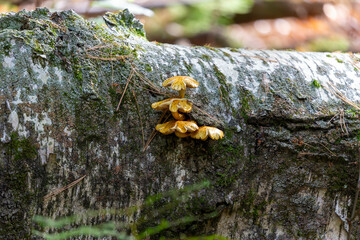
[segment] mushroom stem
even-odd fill
[[[180,90],[179,92],[179,96],[180,98],[184,98],[185,96],[185,88],[184,90]]]
[[[177,120],[181,120],[182,121],[186,119],[185,115],[181,114],[177,112],[171,112],[173,117]]]

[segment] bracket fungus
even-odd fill
[[[170,110],[175,120],[171,120],[165,123],[157,124],[156,129],[158,131],[165,135],[175,133],[176,136],[181,138],[190,137],[197,139],[205,140],[209,138],[217,140],[223,138],[224,134],[221,130],[214,127],[205,126],[199,127],[195,121],[189,120],[185,120],[187,115],[183,113],[190,113],[192,109],[192,104],[189,100],[185,98],[185,91],[186,87],[195,88],[199,86],[198,82],[192,78],[187,76],[175,76],[164,81],[162,85],[165,87],[169,86],[173,89],[179,91],[179,95],[178,98],[171,98],[156,102],[151,105],[152,108],[158,110]]]

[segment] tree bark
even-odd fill
[[[347,219],[351,212],[357,183],[358,142],[360,126],[356,102],[360,101],[360,84],[357,64],[359,56],[346,53],[306,53],[290,51],[255,51],[240,49],[201,47],[186,47],[148,42],[138,21],[126,12],[105,16],[106,28],[87,21],[71,11],[51,13],[44,8],[35,11],[4,14],[0,19],[0,77],[0,149],[1,153],[0,170],[0,239],[25,239],[31,237],[31,219],[33,215],[56,217],[81,213],[89,209],[123,208],[143,202],[146,196],[208,180],[212,186],[195,194],[186,206],[179,206],[186,214],[199,216],[196,222],[168,233],[172,237],[179,236],[180,231],[188,235],[216,233],[234,239],[346,239],[348,226]],[[189,115],[200,125],[214,126],[223,130],[226,136],[220,141],[209,140],[205,141],[160,134],[149,140],[162,113],[151,108],[152,103],[177,94],[161,87],[162,81],[176,75],[192,76],[201,84],[197,89],[186,89],[186,96],[196,106]],[[359,229],[356,216],[352,222],[352,236],[358,236]],[[201,217],[214,212],[214,217]]]

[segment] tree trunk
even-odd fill
[[[31,219],[33,215],[56,217],[82,213],[89,209],[120,209],[139,204],[148,196],[175,188],[179,189],[206,180],[210,181],[210,187],[197,192],[186,205],[177,207],[170,219],[183,210],[183,215],[196,215],[196,221],[168,232],[169,237],[178,237],[181,232],[188,235],[217,234],[233,239],[345,239],[349,225],[347,221],[353,206],[358,174],[358,141],[360,134],[358,107],[353,103],[360,100],[360,87],[357,55],[338,53],[305,53],[290,51],[253,51],[241,49],[216,49],[209,47],[187,47],[147,42],[141,24],[127,12],[105,16],[106,28],[87,21],[71,11],[51,13],[44,8],[35,11],[4,14],[0,19],[0,58],[2,62],[0,88],[0,150],[2,155],[0,165],[0,239],[25,239],[31,237]],[[162,112],[152,109],[150,104],[177,93],[161,87],[162,81],[176,75],[192,76],[200,83],[199,88],[186,90],[186,97],[194,103],[194,109],[189,115],[200,125],[214,126],[225,131],[223,140],[199,140],[159,134],[149,141]],[[353,236],[359,236],[358,214],[351,223]],[[113,215],[104,220],[117,220]],[[92,223],[102,222],[97,217]]]

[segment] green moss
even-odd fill
[[[193,72],[192,71],[192,67],[191,64],[190,64],[185,61],[183,61],[184,64],[189,73]]]
[[[217,176],[216,183],[217,186],[226,187],[230,187],[232,183],[234,183],[238,178],[241,174],[241,172],[237,172],[239,173],[231,174],[216,173]]]
[[[74,76],[78,81],[78,83],[82,83],[83,79],[81,67],[80,59],[75,57],[73,58],[72,59],[73,64],[72,65]]]
[[[231,101],[229,91],[232,89],[227,84],[225,75],[218,69],[216,65],[213,65],[213,68],[215,75],[217,78],[220,84],[219,89],[220,93],[221,101],[224,102],[225,106],[234,113],[235,111],[232,105],[231,106]]]
[[[30,143],[29,139],[24,139],[26,138],[21,139],[18,135],[17,133],[12,133],[10,136],[10,141],[8,147],[8,155],[13,157],[13,161],[18,161],[22,159],[33,159],[37,154],[36,148]]]
[[[238,143],[239,138],[235,134],[236,128],[229,127],[224,129],[225,139],[219,140],[218,144],[212,145],[208,147],[209,155],[213,157],[212,162],[216,165],[219,170],[215,173],[214,178],[215,185],[219,187],[229,187],[235,182],[239,179],[241,179],[242,169],[238,168],[239,164],[241,165],[244,162],[250,160],[245,155],[244,146]]]
[[[265,200],[256,201],[256,194],[252,189],[241,199],[240,204],[239,211],[245,216],[249,218],[250,216],[255,224],[264,210],[265,211],[268,202]]]
[[[327,176],[329,177],[328,188],[328,194],[332,197],[333,197],[338,193],[340,192],[346,195],[351,196],[352,196],[354,192],[356,187],[357,171],[358,169],[351,166],[345,162],[341,161],[338,162],[334,163],[332,166],[327,169]]]
[[[343,63],[345,62],[337,58],[336,59],[338,63]]]
[[[242,94],[240,102],[241,105],[240,110],[240,116],[246,121],[248,117],[248,113],[250,109],[250,103],[254,101],[254,98],[250,91],[244,90],[242,90]]]
[[[231,58],[231,55],[228,53],[223,51],[223,54],[227,57]]]
[[[216,65],[214,65],[213,68],[214,71],[216,76],[218,79],[220,83],[221,84],[227,87],[226,78],[224,74],[218,69]]]
[[[11,189],[11,192],[8,192],[8,201],[17,206],[17,213],[13,215],[3,222],[0,231],[0,236],[9,236],[9,239],[30,239],[30,233],[28,230],[30,225],[30,221],[29,217],[30,213],[30,206],[35,194],[29,190],[28,181],[28,173],[35,160],[37,153],[35,146],[29,138],[20,138],[17,133],[12,133],[10,136],[10,141],[5,145],[6,153],[6,169],[2,169],[0,164],[0,169],[3,173],[6,180],[3,184],[5,184],[5,189]]]
[[[200,56],[202,57],[201,58],[207,61],[210,61],[211,60],[210,56],[204,54]]]
[[[360,115],[360,111],[351,107],[350,109],[345,112],[350,114],[352,114],[350,115],[354,118],[356,118]]]
[[[119,93],[117,93],[117,88],[114,86],[110,86],[108,89],[108,91],[110,98],[113,109],[116,109],[118,102],[120,98],[121,97]]]
[[[356,138],[359,142],[360,140],[360,131],[359,129],[356,135]]]
[[[215,48],[208,45],[204,45],[204,47],[208,49],[213,51],[218,52],[219,50]]]
[[[228,91],[225,86],[222,86],[222,84],[219,88],[220,93],[221,95],[221,99],[228,108],[232,108],[229,95]]]
[[[132,13],[131,13],[126,9],[124,10],[117,13],[119,14],[108,13],[104,16],[104,20],[109,24],[112,25],[116,25],[124,27],[139,36],[144,37],[145,37],[145,32],[143,26],[138,19],[136,19]]]
[[[4,52],[5,56],[9,56],[10,53],[12,48],[10,41],[5,41],[1,44],[3,44],[2,47],[2,51]]]
[[[152,68],[149,64],[145,64],[145,69],[147,72],[151,72],[152,70]]]
[[[318,81],[314,79],[311,84],[313,86],[316,88],[319,88],[323,86],[318,82]]]
[[[225,56],[228,57],[231,63],[235,63],[235,62],[231,55],[228,53],[224,51],[222,51]]]

